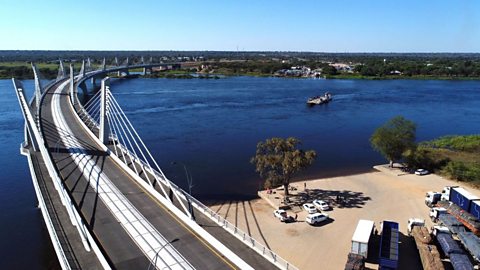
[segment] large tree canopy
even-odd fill
[[[256,166],[256,170],[265,181],[264,188],[269,188],[281,185],[283,185],[285,190],[285,195],[288,195],[288,186],[293,175],[303,169],[311,165],[316,157],[316,152],[312,150],[306,151],[297,148],[302,143],[298,139],[291,137],[286,139],[274,137],[263,142],[259,142],[257,145],[256,155],[251,158],[251,163]]]
[[[370,139],[371,144],[374,149],[382,154],[390,163],[391,168],[394,162],[402,158],[403,153],[409,150],[415,149],[416,145],[415,143],[416,135],[416,125],[413,121],[408,120],[401,116],[398,116],[393,118],[375,130]]]

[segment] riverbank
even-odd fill
[[[461,81],[480,80],[480,77],[469,77],[447,76],[431,76],[419,75],[407,76],[399,75],[377,76],[363,76],[359,74],[340,74],[336,75],[326,75],[314,79],[321,79],[350,80],[457,80]],[[242,76],[265,77],[285,78],[290,79],[311,79],[315,77],[305,77],[283,76],[275,76],[274,74],[268,73],[251,72],[243,73],[216,72],[215,72],[211,73],[212,74],[226,76]]]
[[[391,220],[399,222],[401,235],[400,254],[400,269],[421,269],[421,264],[413,240],[407,237],[406,226],[408,218],[417,217],[425,219],[428,227],[432,225],[428,217],[428,209],[424,203],[425,192],[432,190],[440,190],[447,185],[458,185],[458,183],[433,174],[424,176],[403,173],[400,169],[390,169],[385,165],[375,166],[375,171],[366,173],[337,177],[311,180],[292,184],[296,190],[291,190],[291,201],[295,203],[287,211],[289,215],[297,216],[298,222],[286,224],[273,217],[272,211],[282,202],[283,191],[276,190],[274,194],[268,194],[264,191],[258,193],[262,198],[246,201],[226,201],[214,203],[211,208],[218,213],[293,264],[301,269],[318,269],[318,264],[327,269],[342,269],[345,264],[351,243],[351,238],[359,219],[367,219],[375,221],[377,227],[382,220]],[[304,222],[307,213],[301,208],[301,203],[315,199],[322,199],[329,202],[333,209],[327,212],[330,217],[330,221],[317,227],[311,226]],[[342,196],[344,200],[343,204],[338,204],[334,201],[337,195]],[[375,269],[376,263],[372,261],[366,264],[370,268]],[[480,191],[468,188],[472,193],[480,196]]]

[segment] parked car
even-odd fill
[[[424,169],[417,169],[415,172],[416,175],[425,175],[429,174],[429,171]]]
[[[274,216],[280,220],[282,222],[288,223],[289,222],[293,222],[294,220],[295,219],[291,216],[288,216],[287,212],[286,211],[282,209],[278,209],[273,211]]]
[[[305,221],[309,224],[311,225],[315,225],[325,221],[329,218],[327,214],[319,213],[313,213],[315,214],[310,214],[306,217]]]
[[[330,207],[328,203],[322,200],[315,200],[314,199],[313,204],[316,208],[320,210],[325,211],[330,209]]]
[[[304,205],[303,203],[303,207],[306,212],[310,214],[317,213],[317,210],[313,204],[309,203],[305,203]]]
[[[273,212],[274,216],[280,220],[280,221],[284,221],[284,219],[288,216],[286,211],[282,209],[277,209],[279,210],[274,210]]]

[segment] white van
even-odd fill
[[[327,220],[329,218],[327,214],[319,213],[313,213],[315,214],[310,214],[306,217],[305,221],[309,224],[314,225],[322,222]]]

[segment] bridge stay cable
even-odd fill
[[[164,197],[172,202],[172,199],[165,187],[169,188],[186,214],[192,219],[191,212],[184,202],[185,194],[182,192],[168,180],[128,118],[123,110],[114,97],[108,87],[106,87],[107,95],[107,108],[106,116],[109,127],[109,142],[111,142],[115,153],[125,164],[133,170],[135,174],[145,180],[148,184],[154,188],[158,186]],[[101,95],[98,91],[86,104],[79,116],[83,119],[92,130],[100,128],[100,111]]]
[[[187,207],[182,200],[181,196],[186,196],[177,188],[172,186],[170,181],[166,177],[158,164],[148,149],[128,118],[125,114],[116,100],[110,92],[109,96],[110,96],[114,109],[120,116],[120,117],[125,120],[121,122],[126,125],[128,124],[127,129],[134,140],[138,139],[140,145],[136,144],[143,158],[144,159],[139,158],[139,160],[143,161],[148,168],[148,172],[152,174],[167,199],[171,200],[167,193],[163,187],[162,183],[168,187],[169,187],[177,199],[177,200],[181,206],[190,218],[192,218],[191,212],[189,211]],[[155,170],[151,164],[151,161],[155,167]],[[133,136],[129,131],[133,132]],[[157,171],[160,175],[156,174]]]

